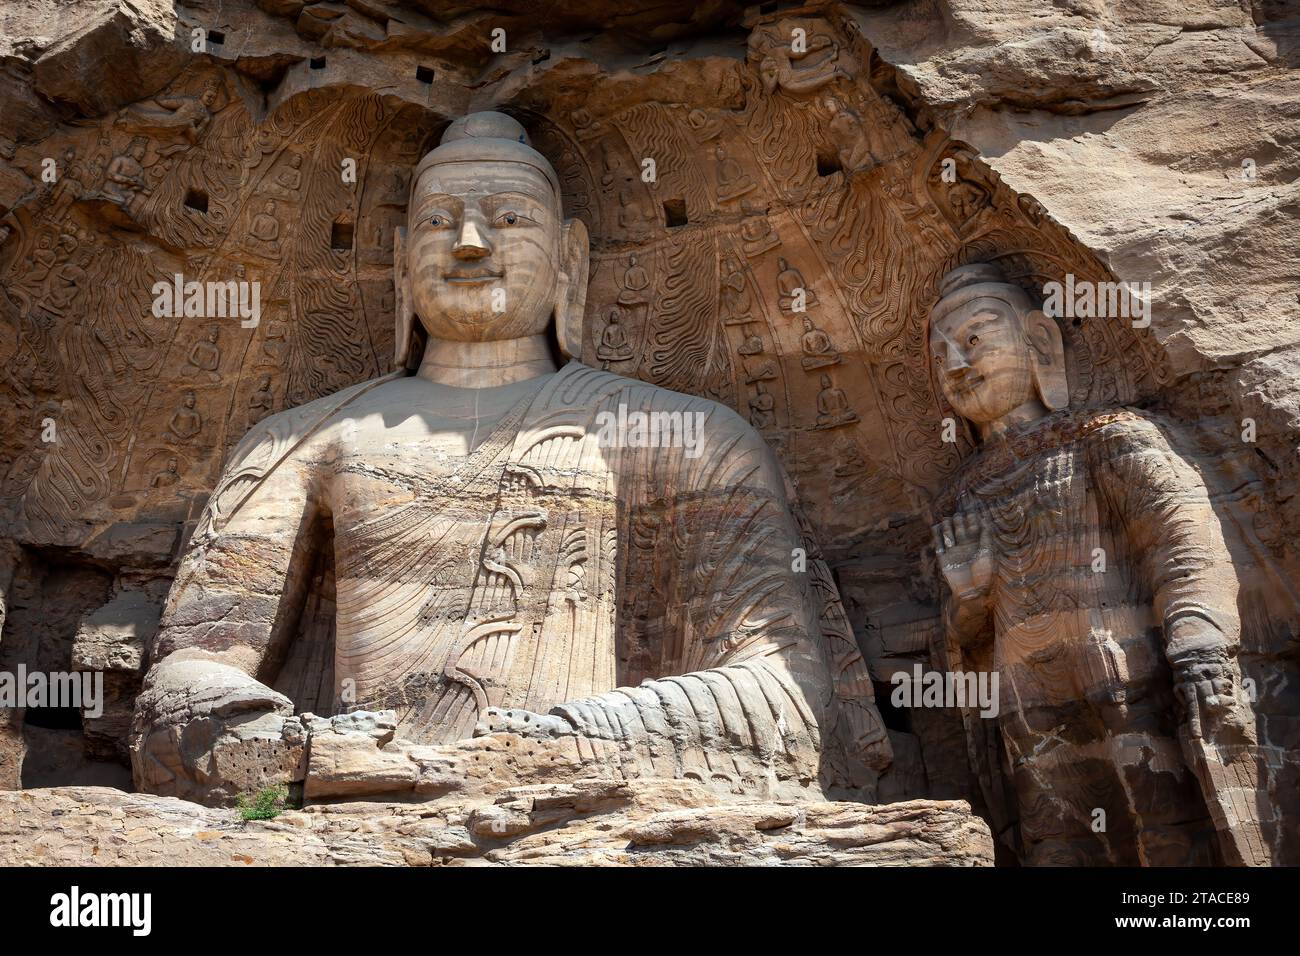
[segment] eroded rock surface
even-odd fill
[[[789,501],[809,550],[822,626],[866,660],[859,700],[915,667],[945,668],[945,585],[930,536],[984,445],[964,428],[944,438],[955,415],[933,373],[925,320],[953,266],[993,261],[1037,303],[1049,280],[1150,282],[1153,308],[1149,329],[1094,319],[1059,322],[1068,407],[1082,419],[1128,407],[1168,423],[1173,452],[1198,473],[1238,584],[1239,678],[1248,682],[1279,862],[1298,860],[1300,562],[1296,438],[1300,423],[1297,220],[1300,203],[1300,20],[1287,2],[1113,0],[1053,6],[1029,0],[913,0],[768,9],[740,4],[566,4],[559,10],[506,0],[483,12],[438,3],[269,1],[212,3],[21,0],[0,12],[0,670],[104,668],[111,698],[101,719],[12,710],[0,715],[0,787],[95,781],[124,771],[128,714],[152,654],[150,631],[210,496],[242,435],[393,370],[401,298],[393,276],[416,163],[454,119],[479,108],[509,111],[556,170],[565,209],[591,236],[591,277],[573,351],[602,370],[722,404],[758,431],[790,479]],[[174,750],[202,763],[223,802],[283,777],[339,800],[374,787],[454,789],[465,779],[454,759],[418,760],[318,735],[316,782],[307,773],[310,713],[332,713],[340,684],[334,655],[340,593],[333,549],[313,541],[315,560],[294,566],[302,615],[257,676],[270,713],[225,724],[199,714]],[[891,713],[879,799],[968,798],[1014,849],[1021,824],[990,807],[987,782],[1006,799],[1009,771],[979,760],[998,733],[947,706]],[[153,284],[174,278],[260,283],[261,319],[155,314]],[[233,582],[268,558],[249,542],[222,569]],[[212,588],[210,613],[182,622],[197,634],[226,619]],[[1184,718],[1172,701],[1156,710],[1170,740]],[[1068,542],[1087,554],[1092,518]],[[811,55],[791,50],[794,29],[811,41]],[[562,785],[589,771],[577,756]],[[503,53],[489,45],[495,28],[509,37]],[[663,582],[647,563],[646,597]],[[510,785],[494,769],[484,788]]]
[[[991,866],[993,846],[986,826],[960,801],[910,801],[883,806],[820,802],[805,804],[727,801],[680,781],[642,781],[634,783],[583,782],[511,789],[488,802],[420,804],[349,803],[287,811],[272,821],[242,823],[230,810],[212,809],[172,798],[132,794],[101,787],[72,787],[0,793],[0,865],[154,866],[331,865],[408,866],[489,864],[567,866],[798,865],[898,865]]]

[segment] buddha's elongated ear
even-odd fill
[[[398,370],[409,367],[412,361],[413,329],[416,318],[410,286],[410,279],[406,267],[406,227],[397,226],[395,230],[393,249],[394,262],[395,314],[395,331],[394,362]]]
[[[1024,327],[1033,355],[1034,377],[1040,399],[1049,410],[1058,410],[1068,406],[1069,396],[1062,335],[1056,321],[1040,310],[1033,310],[1024,318]]]
[[[558,342],[561,350],[566,357],[581,360],[584,315],[589,273],[589,236],[584,222],[575,219],[565,221],[560,241],[560,256],[554,312]]]

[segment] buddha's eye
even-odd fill
[[[440,214],[433,214],[429,220],[429,224],[435,228],[442,228],[450,225],[450,219],[446,215]]]
[[[493,223],[498,226],[514,225],[524,217],[512,210],[508,210],[499,214]]]

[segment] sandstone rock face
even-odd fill
[[[1300,344],[1296,320],[1294,230],[1300,168],[1300,32],[1294,8],[1284,3],[1237,4],[1203,0],[1172,6],[1159,0],[1094,4],[1085,13],[1047,12],[1031,0],[948,0],[938,4],[905,3],[858,17],[886,59],[895,64],[955,136],[970,143],[1012,187],[1050,198],[1049,211],[1123,278],[1151,282],[1159,320],[1153,328],[1179,376],[1244,365]],[[921,20],[932,29],[922,42],[919,33]]]
[[[1213,737],[1191,737],[1158,602],[1142,592],[1122,626],[1150,630],[1155,737],[1192,743],[1160,750],[1165,786],[1115,687],[1137,662],[1116,654],[1114,618],[1067,625],[1097,670],[1029,655],[1006,670],[1048,675],[1038,699],[1065,708],[1072,746],[1087,749],[1075,810],[1134,821],[1115,781],[1129,773],[1171,820],[1209,819],[1220,834],[1235,821],[1263,818],[1272,863],[1300,863],[1300,509],[1296,503],[1300,402],[1297,232],[1300,174],[1300,18],[1287,2],[1108,0],[1054,7],[1029,0],[909,0],[772,10],[740,4],[565,3],[560,11],[507,0],[486,11],[422,2],[19,0],[0,15],[0,670],[102,671],[107,697],[100,718],[47,708],[0,710],[0,782],[14,833],[42,830],[60,860],[84,845],[37,808],[107,807],[128,833],[163,861],[206,850],[204,838],[140,835],[191,814],[230,858],[405,862],[516,853],[568,861],[840,861],[837,827],[854,834],[853,854],[988,860],[951,799],[973,804],[1005,851],[1030,862],[1014,734],[957,706],[893,706],[890,691],[916,669],[1000,668],[1006,641],[959,647],[941,523],[968,516],[961,497],[1044,502],[1038,479],[1079,513],[1050,550],[1023,552],[1048,512],[1003,516],[994,550],[1019,583],[983,600],[1022,631],[1082,587],[1096,546],[1137,582],[1150,517],[1100,518],[1091,470],[1060,464],[1059,419],[1015,448],[1044,469],[1003,488],[988,463],[993,446],[945,394],[930,351],[929,316],[955,266],[992,263],[1039,307],[1049,281],[1151,283],[1151,324],[1059,316],[1061,415],[1084,429],[1120,413],[1158,424],[1162,440],[1129,449],[1152,484],[1174,470],[1206,505],[1221,599],[1209,611],[1237,622],[1237,645],[1201,683],[1230,682],[1250,700],[1237,742],[1252,759],[1216,761]],[[755,428],[784,470],[821,625],[884,716],[873,746],[894,758],[855,781],[895,807],[816,803],[819,837],[801,844],[778,804],[592,770],[618,747],[531,739],[516,765],[481,742],[413,743],[373,716],[340,723],[335,624],[350,596],[324,524],[292,567],[293,615],[249,579],[279,553],[256,535],[286,515],[270,507],[202,581],[203,597],[172,618],[201,647],[249,620],[294,620],[246,684],[218,682],[196,701],[197,675],[138,700],[166,596],[220,480],[239,490],[260,465],[232,453],[243,437],[396,370],[403,304],[396,276],[416,164],[458,116],[490,108],[514,115],[557,174],[565,212],[591,235],[590,278],[569,351],[604,371],[720,404]],[[17,788],[125,782],[131,709],[148,725],[165,712],[188,728],[156,738],[162,760],[136,783],[159,790],[197,768],[203,785],[166,791],[223,803],[272,783],[301,784],[318,805],[268,824],[222,829],[227,812],[143,795]],[[157,310],[156,285],[174,280],[257,285],[259,315]],[[462,801],[426,845],[399,832],[420,827],[418,803],[323,805],[379,790],[404,800]],[[583,834],[574,844],[537,831],[535,787],[546,787]],[[642,562],[640,621],[662,621],[663,565]],[[618,682],[656,675],[640,645],[617,660]],[[588,822],[604,814],[643,841],[633,853]],[[469,817],[481,811],[485,826],[523,827],[506,845],[475,836]],[[573,809],[591,777],[600,796],[600,813]],[[910,812],[935,839],[896,837]],[[255,613],[230,616],[232,593],[264,602]],[[409,616],[431,622],[446,610],[418,600]],[[1208,838],[1198,862],[1225,862]],[[1148,863],[1174,851],[1157,834]]]
[[[285,812],[272,821],[242,823],[230,812],[176,800],[97,787],[75,787],[0,793],[0,865],[153,866],[419,866],[442,865],[649,866],[870,866],[883,865],[992,866],[992,843],[986,826],[960,801],[911,801],[875,807],[860,804],[728,802],[682,782],[645,781],[634,784],[590,782],[513,789],[486,803],[416,804],[343,803]]]
[[[104,113],[152,94],[172,80],[185,64],[185,35],[174,5],[163,0],[96,0],[90,3],[66,4],[46,1],[23,13],[39,15],[41,37],[21,52],[32,59],[32,72],[35,90],[51,101],[71,106],[89,116]],[[8,16],[25,26],[33,22],[14,10]]]
[[[82,722],[87,752],[99,759],[120,760],[123,755],[119,749],[126,736],[143,674],[146,642],[152,639],[157,628],[159,608],[144,591],[124,592],[83,619],[73,642],[72,655],[72,671],[102,673],[104,677],[104,696],[95,717],[83,712]]]

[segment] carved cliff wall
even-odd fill
[[[560,173],[569,214],[586,222],[594,243],[583,351],[593,365],[730,404],[777,449],[834,573],[886,706],[890,675],[930,659],[938,625],[938,588],[929,544],[934,502],[973,447],[964,430],[944,441],[945,408],[924,352],[924,321],[941,275],[962,262],[994,261],[1034,295],[1053,279],[1151,281],[1152,327],[1096,318],[1063,322],[1072,406],[1136,404],[1172,414],[1214,492],[1241,578],[1245,668],[1257,683],[1265,740],[1280,753],[1298,743],[1296,433],[1300,418],[1296,307],[1297,27],[1278,3],[1092,3],[1068,13],[1020,0],[754,6],[590,4],[542,15],[511,1],[484,15],[455,4],[278,0],[176,4],[26,0],[1,13],[0,48],[0,480],[0,668],[103,666],[116,678],[108,710],[97,722],[57,713],[0,716],[0,786],[110,782],[147,638],[179,552],[229,449],[257,420],[390,370],[393,228],[404,222],[411,167],[446,124],[469,109],[499,108],[518,117]],[[977,797],[955,714],[891,711],[897,760],[881,796]],[[155,315],[156,282],[259,283],[261,318]],[[305,701],[321,681],[331,598],[330,568],[318,568],[307,639],[285,678]],[[1294,767],[1278,779],[1297,792]]]

